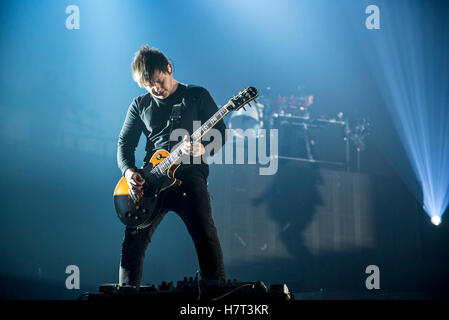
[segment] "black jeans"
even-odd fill
[[[182,184],[178,187],[172,187],[164,192],[162,204],[162,214],[158,217],[154,223],[145,229],[137,230],[133,228],[126,227],[122,247],[119,277],[119,281],[120,285],[130,285],[139,286],[142,278],[143,265],[145,256],[145,252],[155,230],[167,212],[172,211],[176,212],[184,222],[193,241],[195,246],[203,280],[226,280],[222,252],[217,233],[211,213],[210,199],[207,189],[207,181],[203,178],[198,176],[182,177]]]

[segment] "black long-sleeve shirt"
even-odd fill
[[[172,113],[173,104],[182,103],[181,118],[177,125],[172,126],[174,131],[177,128],[186,129],[190,135],[193,133],[193,121],[201,121],[202,125],[218,110],[217,106],[209,93],[205,88],[179,83],[176,91],[171,95],[165,99],[158,99],[154,97],[149,93],[140,96],[134,99],[128,109],[125,120],[120,133],[118,141],[117,159],[119,167],[123,175],[128,168],[136,168],[135,163],[135,151],[142,133],[146,136],[147,140],[146,145],[146,155],[144,161],[144,166],[148,163],[154,152],[160,149],[164,149],[170,151],[169,146],[169,139],[171,127],[170,117]],[[176,177],[181,177],[186,174],[199,174],[206,178],[209,176],[209,167],[203,160],[201,164],[182,164],[176,173]],[[225,125],[222,119],[213,127],[220,131],[222,139],[221,146],[225,143]],[[201,142],[205,146],[212,141],[205,140]],[[178,142],[172,141],[170,147],[172,147]]]

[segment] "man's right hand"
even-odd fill
[[[144,182],[145,184],[145,180],[141,175],[141,174],[137,172],[134,168],[128,168],[125,173],[125,177],[129,186],[133,191],[137,191],[141,192],[143,187]]]

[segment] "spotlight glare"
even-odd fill
[[[432,215],[431,222],[436,226],[438,226],[441,222],[441,218],[439,216],[435,215],[433,217]]]

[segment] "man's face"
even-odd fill
[[[152,84],[144,87],[145,89],[155,97],[159,99],[164,99],[171,95],[175,91],[176,82],[173,78],[173,73],[171,72],[172,68],[169,64],[169,69],[170,73],[161,72],[160,70],[156,70],[153,75]]]

